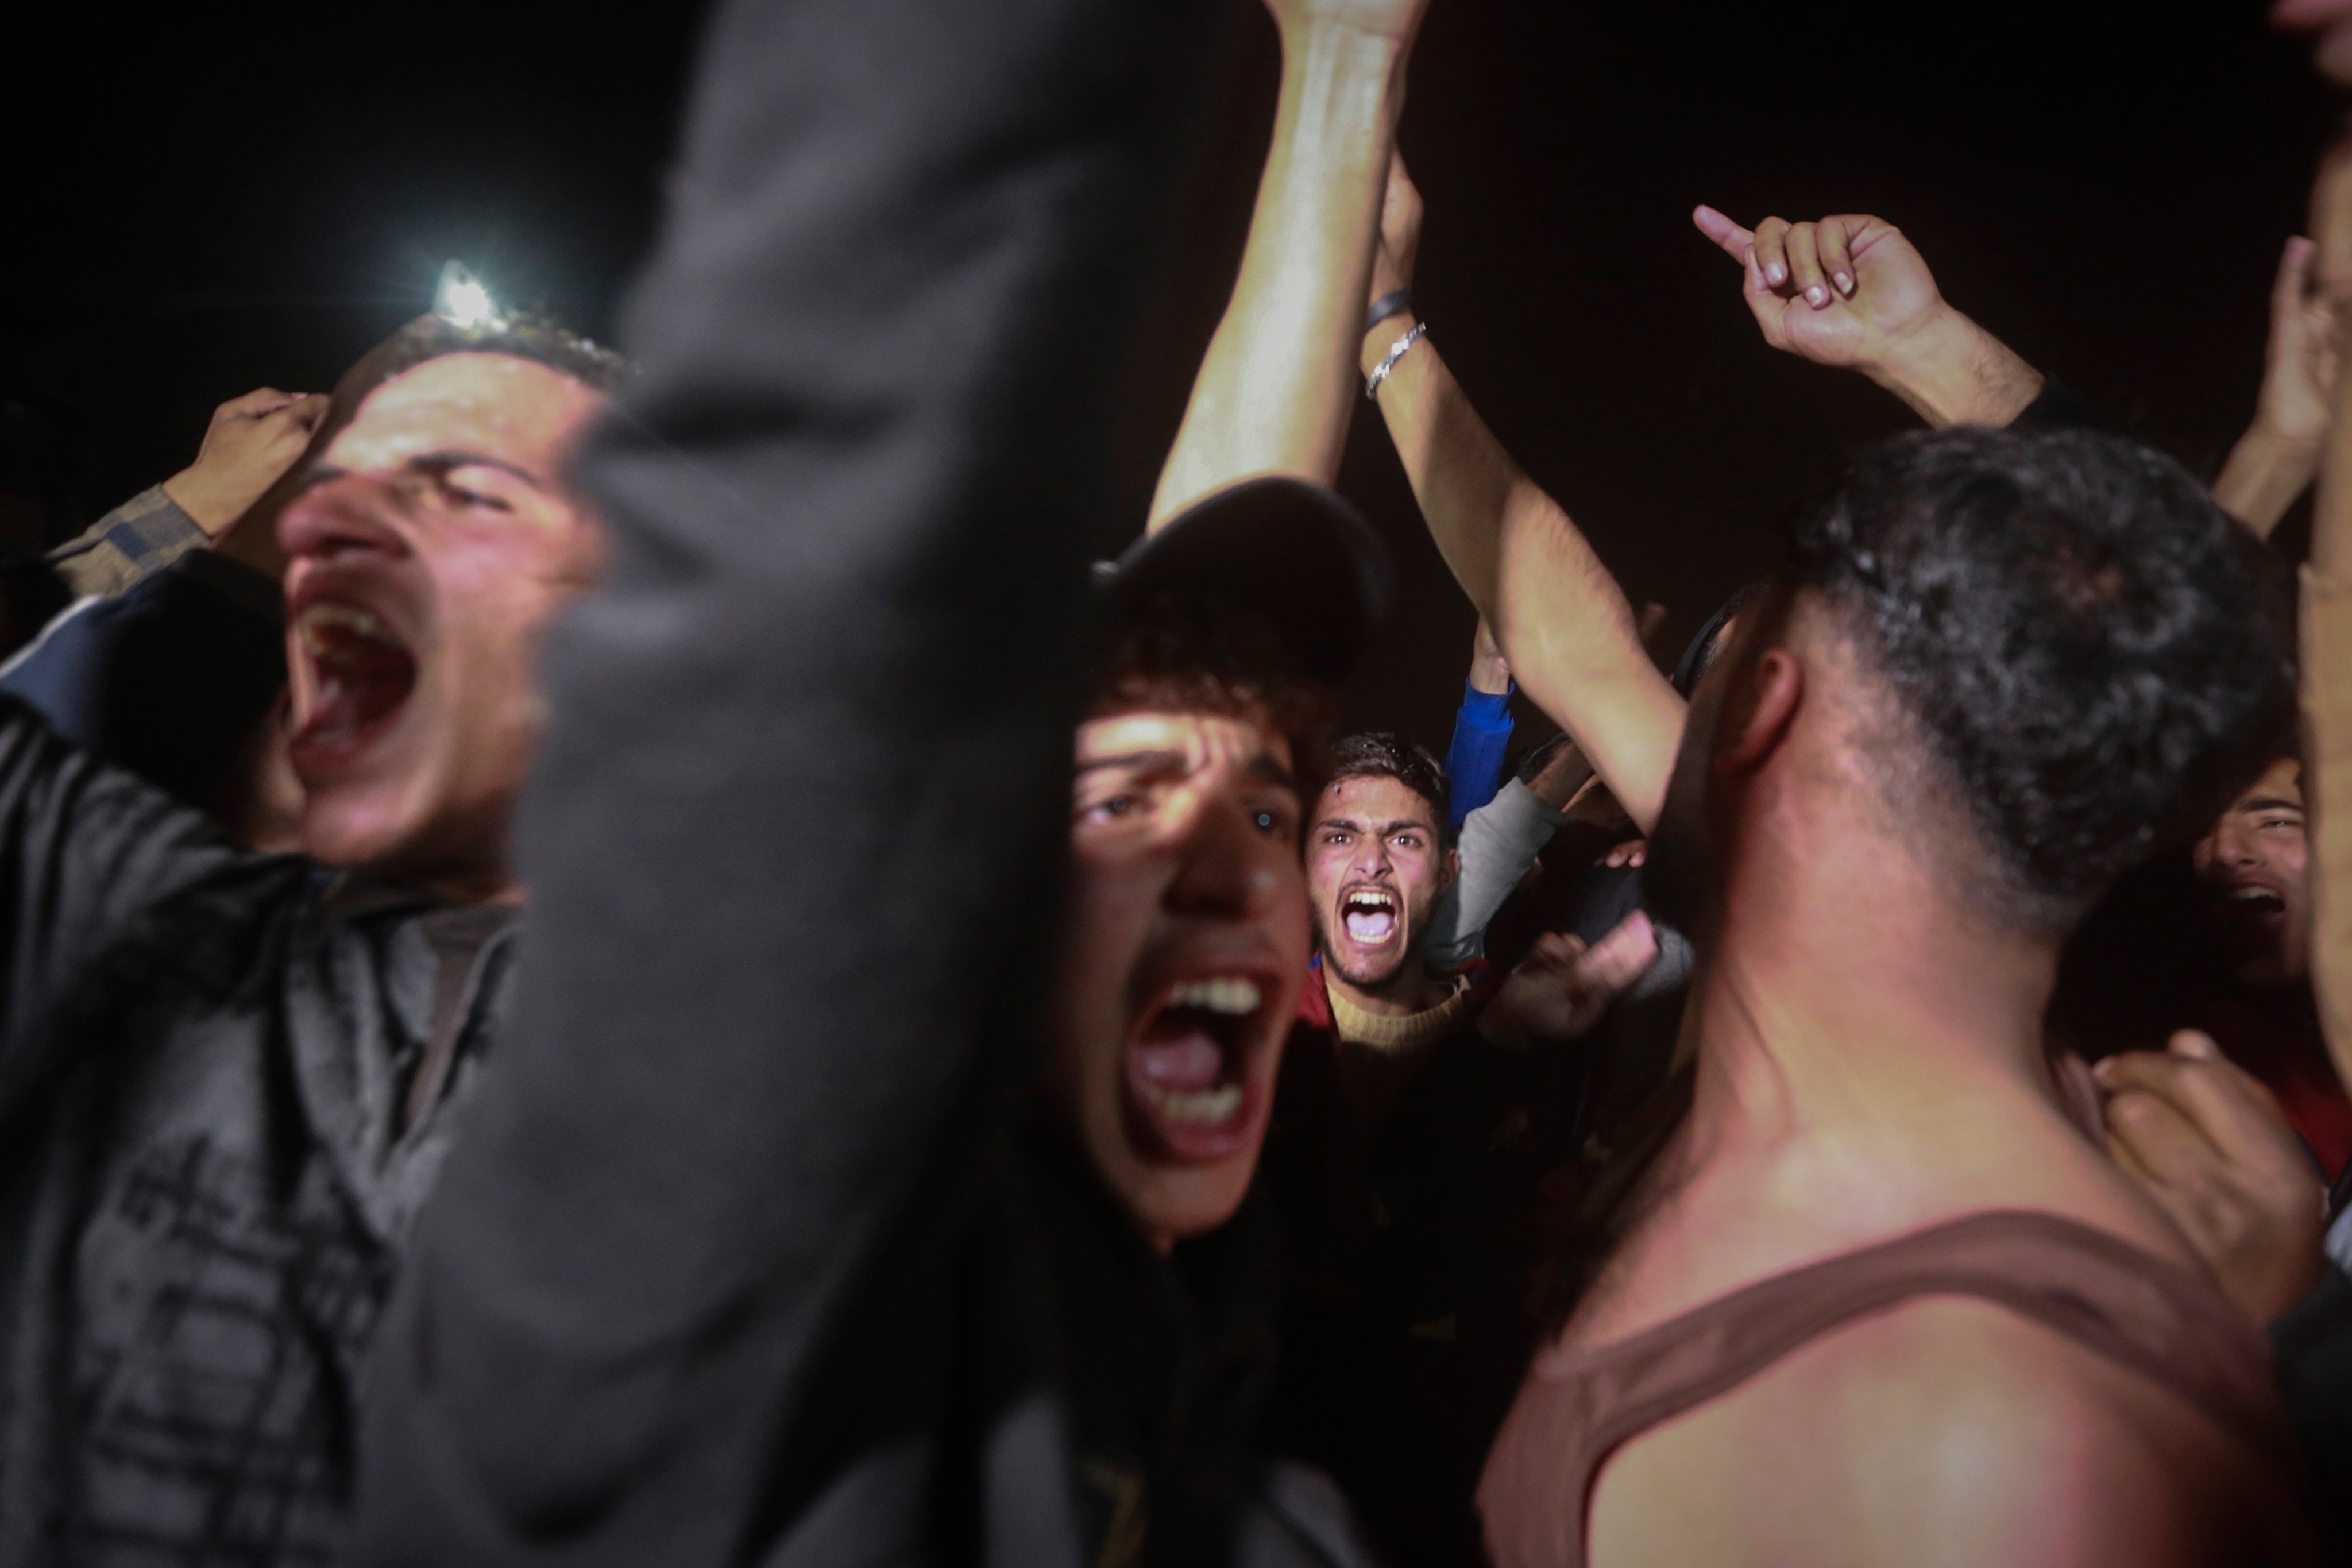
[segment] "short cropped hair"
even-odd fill
[[[1443,763],[1424,746],[1393,731],[1364,731],[1344,736],[1333,747],[1328,783],[1360,777],[1386,777],[1397,780],[1426,802],[1441,835],[1448,822],[1449,785]]]
[[[2294,698],[2290,645],[2281,637],[2283,574],[2266,566],[2263,549],[2177,463],[2130,439],[2077,430],[2034,436],[1962,427],[1901,437],[1865,453],[1833,491],[1794,514],[1786,574],[1796,588],[1827,602],[1853,635],[1864,664],[1889,685],[1990,852],[1993,889],[2008,916],[2053,931],[2070,926],[2113,879],[2163,843],[2192,835],[2254,774]]]
[[[1265,724],[1286,738],[1292,752],[1292,771],[1306,799],[1320,788],[1337,715],[1336,691],[1307,671],[1261,611],[1210,598],[1167,594],[1130,608],[1097,630],[1088,718],[1143,710],[1210,712]]]
[[[621,356],[541,314],[509,315],[478,326],[462,326],[436,314],[416,316],[364,354],[339,381],[334,395],[338,407],[354,409],[369,392],[412,368],[446,355],[467,353],[493,353],[529,361],[549,367],[600,393],[610,395],[620,387],[629,369]]]

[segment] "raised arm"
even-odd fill
[[[1234,291],[1201,367],[1182,425],[1160,479],[1149,525],[1155,529],[1200,498],[1244,478],[1279,472],[1329,483],[1336,475],[1354,404],[1349,355],[1360,328],[1364,289],[1410,47],[1426,0],[1266,0],[1281,35],[1283,71],[1275,130]]]
[[[289,394],[266,386],[228,401],[215,409],[194,462],[165,480],[124,502],[79,536],[48,553],[46,561],[75,595],[117,595],[193,550],[219,540],[299,458],[328,412],[330,400],[322,394]]]
[[[1752,232],[1715,209],[1702,205],[1692,214],[1696,226],[1743,268],[1743,296],[1769,346],[1827,366],[1857,370],[1906,403],[1935,429],[1967,423],[2005,427],[2034,402],[2045,384],[2042,374],[1944,299],[1918,250],[1894,226],[1878,217],[1852,214],[1797,224],[1769,216]]]
[[[2305,792],[2310,822],[2308,875],[2314,914],[2311,969],[2323,1031],[2339,1078],[2352,1085],[2352,378],[2337,377],[2319,472],[2309,559],[2302,576],[2300,683],[2305,746]],[[2339,144],[2324,165],[2314,195],[2315,268],[2321,290],[2339,308],[2352,301],[2352,142]]]
[[[637,375],[582,462],[612,541],[606,581],[558,628],[546,655],[551,717],[521,837],[531,902],[523,995],[414,1242],[371,1364],[357,1563],[640,1564],[935,1561],[939,1518],[980,1519],[961,1465],[1035,1487],[1036,1512],[961,1523],[1003,1563],[1056,1562],[1053,1420],[1019,1364],[950,1385],[949,1347],[998,1303],[957,1268],[981,1192],[1008,1178],[993,1156],[1049,947],[1066,820],[1086,549],[1108,404],[1175,113],[1196,100],[1202,6],[1155,0],[917,0],[828,6],[730,0],[710,19],[667,230],[624,326]],[[964,1447],[923,1445],[924,1422],[979,1434]]]
[[[1633,606],[1566,512],[1522,471],[1480,418],[1425,335],[1396,359],[1377,389],[1378,402],[1424,518],[1449,566],[1491,628],[1517,682],[1534,702],[1564,727],[1646,832],[1656,819],[1682,728],[1685,703],[1646,655]],[[1420,218],[1420,200],[1400,165],[1392,174],[1372,292],[1381,296],[1409,283]],[[1378,322],[1361,340],[1360,363],[1369,376],[1420,322],[1409,310]]]
[[[1508,701],[1514,688],[1507,665],[1483,618],[1477,625],[1468,675],[1445,761],[1448,793],[1448,830],[1458,833],[1466,816],[1495,797],[1514,727]]]
[[[2212,489],[2219,504],[2265,538],[2315,476],[2326,431],[2336,376],[2334,303],[2310,283],[2315,248],[2311,240],[2295,237],[2285,243],[2273,292],[2264,374],[2253,422],[2233,447]]]

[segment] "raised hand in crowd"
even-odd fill
[[[2008,425],[2042,393],[2044,379],[2031,365],[1944,299],[1919,251],[1893,224],[1868,215],[1842,215],[1794,225],[1773,216],[1750,231],[1712,207],[1701,205],[1692,215],[1696,226],[1744,268],[1744,297],[1769,345],[1825,365],[1859,370],[1909,405],[1934,428],[1959,424]]]
[[[1284,77],[1276,125],[1234,290],[1203,360],[1186,414],[1159,480],[1147,531],[1156,531],[1194,501],[1243,478],[1283,473],[1328,483],[1335,478],[1355,401],[1341,369],[1361,329],[1360,310],[1410,49],[1427,0],[1266,0],[1281,37]]]
[[[285,393],[265,386],[222,404],[214,412],[194,462],[163,483],[164,491],[209,537],[218,538],[299,459],[329,410],[331,399],[324,394]]]
[[[1411,282],[1423,207],[1401,161],[1390,164],[1379,248],[1366,298],[1382,310],[1363,333],[1359,360],[1436,544],[1483,617],[1527,696],[1564,728],[1638,823],[1654,823],[1683,723],[1685,704],[1649,657],[1633,605],[1563,509],[1523,471],[1486,426],[1452,376],[1412,302],[1394,296]]]
[[[2273,291],[2264,375],[2252,424],[2234,447],[2213,487],[2215,499],[2258,534],[2267,536],[2315,475],[2327,423],[2337,370],[2335,305],[2312,279],[2317,248],[2311,240],[2297,237],[2286,241]]]
[[[1580,1037],[1594,1026],[1613,1001],[1632,987],[1658,956],[1658,939],[1647,915],[1637,910],[1590,948],[1575,934],[1553,931],[1540,937],[1496,993],[1479,1019],[1479,1030],[1488,1040],[1506,1048],[1526,1050],[1561,1044]]]
[[[2174,1220],[2231,1300],[2265,1325],[2305,1299],[2321,1277],[2326,1188],[2310,1156],[2264,1087],[2225,1058],[2210,1037],[2183,1030],[2163,1052],[2129,1052],[2102,1059],[2091,1070],[2104,1092],[2109,1151],[2118,1166]]]

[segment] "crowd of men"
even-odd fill
[[[2209,487],[1963,315],[1893,222],[1693,215],[1771,348],[1870,376],[1924,421],[1790,507],[1780,563],[1716,613],[1670,671],[1584,534],[1482,423],[1412,292],[1422,203],[1392,145],[1423,0],[1269,0],[1284,46],[1280,100],[1244,259],[1139,540],[1087,572],[1111,380],[1203,48],[1199,5],[1083,0],[825,7],[734,0],[714,17],[667,228],[615,354],[535,315],[421,316],[319,395],[261,389],[221,405],[194,462],[47,556],[0,569],[0,1564],[985,1563],[1013,1564],[2295,1563],[2352,1551],[2352,378],[2336,375],[2338,301],[2352,296],[2352,154],[2331,156],[2279,270],[2266,378],[2251,428]],[[1450,752],[1391,731],[1335,735],[1336,700],[1390,596],[1386,548],[1332,486],[1348,426],[1369,399],[1480,626]],[[2298,579],[2268,536],[2316,479],[2314,546]],[[2338,0],[2284,0],[2350,84]],[[1515,693],[1558,728],[1515,748]]]

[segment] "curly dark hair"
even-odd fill
[[[1097,718],[1149,709],[1212,712],[1264,722],[1286,737],[1301,794],[1309,800],[1321,785],[1337,715],[1336,692],[1307,671],[1262,612],[1212,597],[1164,595],[1125,611],[1098,630],[1093,662],[1095,672],[1087,715]]]
[[[2196,831],[2255,773],[2294,698],[2282,573],[2191,476],[2168,458],[2129,439],[2077,430],[2035,436],[1969,427],[1899,437],[1864,454],[1833,491],[1794,514],[1786,578],[1842,613],[1866,663],[1888,683],[1991,853],[1990,890],[2008,917],[2055,931],[2071,924],[2110,881],[2165,842]]]
[[[1356,777],[1392,777],[1428,803],[1439,830],[1443,832],[1448,820],[1449,782],[1442,763],[1425,747],[1394,731],[1363,731],[1343,737],[1332,747],[1332,762],[1328,783]]]

